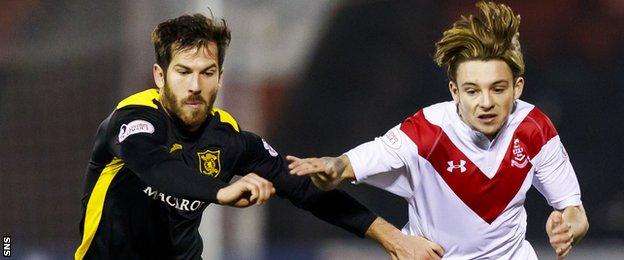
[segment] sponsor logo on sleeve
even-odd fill
[[[276,157],[278,154],[263,138],[262,140],[264,147],[269,153],[272,157]]]
[[[381,138],[384,143],[390,147],[394,149],[399,149],[401,146],[401,139],[398,137],[395,129],[391,129]]]
[[[125,124],[123,124],[120,128],[118,138],[119,143],[123,142],[128,136],[139,133],[146,133],[150,134],[154,133],[155,129],[153,125],[149,122],[144,120],[135,120],[129,123]]]

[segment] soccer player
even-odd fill
[[[91,158],[89,162],[82,204],[83,208],[80,230],[83,238],[75,253],[75,259],[199,259],[202,252],[202,241],[198,231],[202,212],[211,203],[237,207],[245,207],[265,202],[273,194],[289,199],[293,204],[332,224],[339,226],[361,237],[367,236],[377,241],[395,258],[410,254],[413,238],[405,235],[342,191],[322,191],[315,187],[308,178],[289,175],[285,160],[264,140],[255,134],[242,130],[230,114],[213,106],[220,84],[225,53],[230,40],[230,32],[224,21],[219,22],[198,14],[182,16],[159,24],[152,34],[157,63],[153,67],[153,76],[158,89],[149,89],[130,96],[119,103],[114,111],[99,126]],[[236,174],[244,177],[229,184]]]
[[[588,230],[588,222],[581,202],[579,184],[568,156],[552,123],[545,114],[533,105],[519,99],[525,84],[523,77],[525,67],[519,41],[520,18],[506,5],[479,1],[480,16],[463,16],[446,31],[436,45],[435,62],[446,69],[452,101],[439,103],[423,108],[400,124],[390,129],[384,136],[360,145],[338,157],[307,158],[287,157],[292,175],[310,175],[312,181],[321,189],[330,190],[347,181],[367,183],[405,198],[408,202],[409,221],[403,229],[404,233],[421,237],[439,244],[445,249],[444,259],[537,259],[536,254],[525,238],[527,216],[523,205],[527,191],[533,184],[554,209],[547,220],[546,231],[558,259],[564,258]],[[421,252],[431,251],[427,244],[422,243]]]

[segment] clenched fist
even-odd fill
[[[272,183],[254,173],[249,173],[240,179],[221,189],[217,193],[217,200],[219,204],[237,207],[247,207],[254,204],[259,205],[266,201],[275,193],[275,189]]]

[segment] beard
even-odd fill
[[[164,108],[168,111],[171,116],[176,118],[182,122],[188,130],[193,131],[203,124],[207,117],[209,112],[212,108],[216,98],[216,91],[210,95],[210,100],[206,101],[199,95],[191,95],[180,100],[171,90],[167,83],[164,88],[164,94],[162,102]],[[200,102],[200,109],[190,109],[184,105],[188,101]]]

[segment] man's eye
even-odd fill
[[[185,71],[178,71],[179,74],[185,75],[191,73],[188,71],[183,70]]]

